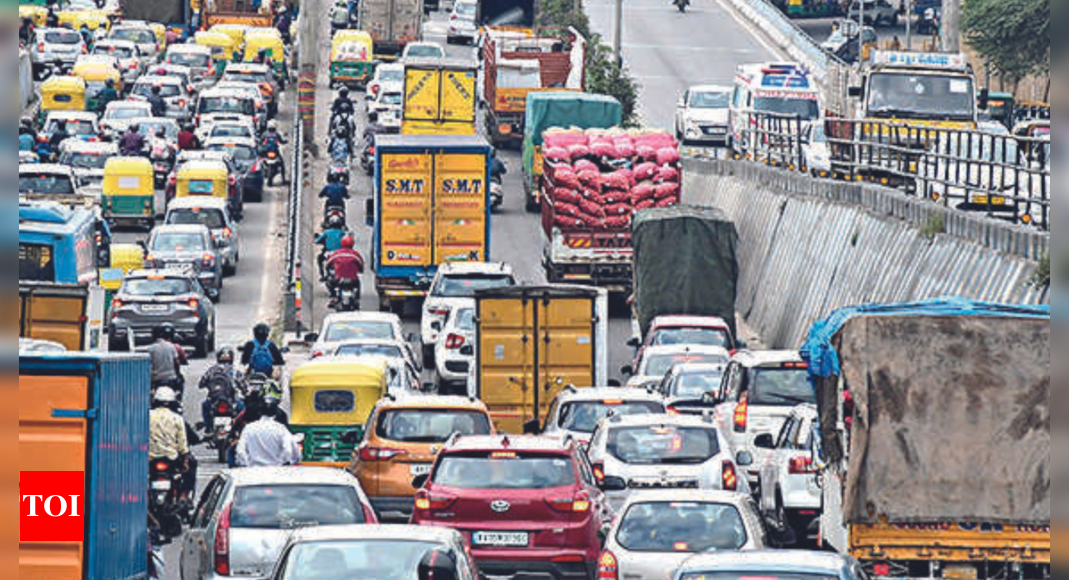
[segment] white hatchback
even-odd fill
[[[429,359],[435,354],[434,350],[442,333],[448,316],[452,310],[464,307],[474,307],[475,292],[479,290],[503,288],[516,285],[516,281],[512,267],[503,263],[473,262],[450,263],[440,266],[433,281],[423,306],[421,324],[421,335],[424,348],[425,363],[429,365]]]

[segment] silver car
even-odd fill
[[[654,415],[613,416],[603,420],[592,437],[588,453],[592,466],[611,505],[618,511],[632,491],[647,489],[720,489],[728,491],[749,491],[740,477],[736,461],[726,441],[709,417]]]
[[[759,551],[723,553],[712,552],[695,556],[685,562],[674,576],[674,580],[739,580],[759,578],[763,580],[869,580],[857,561],[850,557],[827,552],[761,550]]]
[[[665,413],[665,404],[660,394],[647,389],[622,389],[614,387],[590,388],[576,388],[572,386],[566,386],[550,406],[542,432],[546,436],[570,436],[583,444],[588,444],[599,423],[610,415],[618,416],[643,415],[647,414],[660,415]]]
[[[118,60],[120,73],[125,85],[130,86],[138,79],[144,68],[140,51],[135,44],[128,41],[116,40],[107,40],[96,43],[93,48],[92,54],[109,55],[114,57]]]
[[[759,467],[760,510],[783,532],[789,531],[795,541],[806,540],[815,540],[819,529],[819,519],[822,509],[822,491],[818,482],[819,444],[819,420],[816,405],[800,405],[793,410],[776,438],[766,434],[758,437],[755,444],[758,449],[766,449],[770,452]]]
[[[159,87],[160,95],[166,104],[164,116],[168,118],[184,121],[191,119],[193,98],[182,82],[181,78],[150,75],[144,75],[137,80],[130,95],[147,99],[152,96],[154,88]]]
[[[359,482],[344,470],[310,467],[250,468],[225,471],[211,480],[204,490],[183,542],[180,560],[181,580],[263,579],[269,576],[284,549],[292,550],[292,538],[302,528],[377,523],[377,519]]]
[[[217,246],[223,262],[224,276],[235,276],[241,257],[241,242],[238,230],[230,215],[226,200],[203,197],[175,198],[169,203],[164,221],[165,225],[203,225],[208,227]]]
[[[666,405],[671,413],[679,414],[698,415],[714,411],[717,405],[725,365],[685,363],[674,366],[656,390],[664,396]]]
[[[729,143],[729,108],[732,89],[728,87],[712,86],[696,86],[684,92],[677,107],[675,122],[677,140],[685,144],[712,144],[727,147]]]
[[[130,21],[112,27],[108,34],[108,40],[127,41],[136,45],[142,58],[146,60],[155,60],[159,51],[159,43],[155,33],[147,24],[131,22]]]
[[[676,570],[691,556],[708,551],[727,552],[745,550],[762,550],[765,546],[764,527],[749,498],[742,495],[723,491],[679,490],[636,491],[624,505],[607,537],[599,566],[604,567],[615,566],[617,579],[671,580]]]
[[[44,28],[36,31],[31,46],[31,54],[34,72],[40,79],[43,71],[51,67],[57,67],[63,70],[68,70],[73,67],[78,58],[82,54],[85,47],[82,37],[77,31],[61,28]]]
[[[145,261],[145,268],[186,270],[194,274],[212,301],[219,302],[223,285],[222,262],[218,249],[208,228],[202,225],[161,225],[153,230],[147,244],[148,255]]]

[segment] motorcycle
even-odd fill
[[[272,186],[276,177],[282,174],[282,166],[283,160],[277,151],[267,151],[264,155],[263,164],[264,180],[267,185]]]
[[[186,518],[186,510],[180,497],[182,476],[177,462],[166,458],[150,459],[149,466],[149,512],[155,520],[159,523],[161,536],[167,541],[181,536],[183,523]]]
[[[332,162],[331,166],[328,171],[328,182],[331,178],[347,187],[351,184],[351,172],[348,163]]]
[[[374,176],[375,156],[375,149],[374,145],[368,145],[363,150],[360,161],[361,165],[367,176]]]
[[[204,426],[207,431],[206,442],[209,448],[216,450],[218,463],[227,464],[227,456],[230,445],[233,424],[238,414],[238,404],[237,397],[228,395],[221,384],[215,383],[209,387],[208,399],[211,411],[210,416],[211,424]]]
[[[498,211],[503,204],[503,197],[504,193],[503,184],[503,179],[499,176],[495,176],[491,178],[490,189],[491,211]]]
[[[327,281],[329,293],[334,297],[330,303],[330,308],[338,312],[356,312],[361,309],[360,300],[362,287],[359,279],[352,281],[340,282],[329,276]]]
[[[165,189],[170,174],[173,169],[175,159],[175,155],[174,151],[166,141],[157,139],[151,146],[150,159],[153,166],[155,185],[156,189]]]
[[[183,399],[185,383],[184,377],[180,376],[177,379],[169,380],[156,381],[151,384],[151,392],[154,397],[157,389],[161,387],[169,387],[174,391],[178,399],[179,403],[181,403]]]
[[[676,6],[680,13],[685,13],[688,6],[689,6],[690,2],[689,0],[674,0],[674,5]]]

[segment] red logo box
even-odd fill
[[[84,542],[86,504],[85,499],[85,472],[30,472],[22,471],[20,475],[20,542]]]

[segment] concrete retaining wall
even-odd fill
[[[1047,291],[1038,291],[1029,285],[1038,260],[1049,253],[1049,235],[907,197],[897,190],[822,180],[736,161],[688,161],[684,202],[720,208],[735,220],[740,236],[740,270],[739,313],[769,348],[796,348],[801,344],[812,322],[841,306],[875,302],[904,301],[950,295],[1007,303],[1048,303]],[[923,233],[924,226],[942,218],[945,232],[929,237]]]

